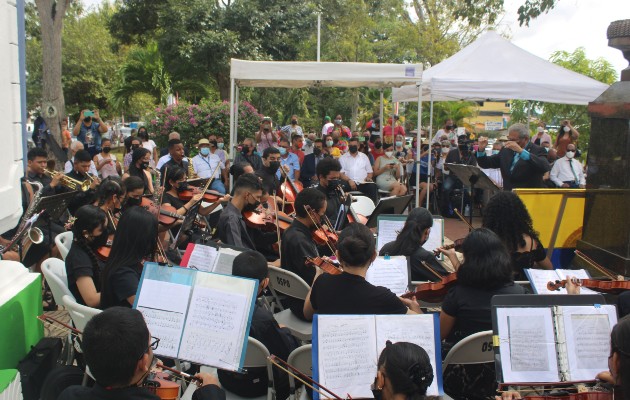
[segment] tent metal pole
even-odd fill
[[[320,62],[320,57],[321,31],[321,12],[318,12],[317,15],[317,62]]]
[[[429,137],[428,159],[427,172],[427,184],[426,207],[427,211],[429,208],[431,193],[430,189],[431,185],[431,177],[430,173],[431,167],[431,150],[433,138],[433,108],[434,102],[433,97],[433,93],[431,90],[430,103],[430,124],[428,137]]]
[[[420,158],[421,140],[421,132],[422,128],[421,124],[422,106],[422,82],[418,86],[418,102],[417,125],[417,134],[416,151],[417,159],[414,159],[414,165],[416,173],[415,180],[415,206],[416,208],[420,206],[419,202],[420,182],[420,176],[419,171],[420,167],[420,163],[419,156]]]
[[[383,117],[384,113],[384,105],[383,90],[381,87],[380,92],[380,116],[379,133],[381,140],[381,144],[383,141],[383,129],[384,123],[383,125],[384,119]]]
[[[235,136],[234,127],[235,114],[234,110],[235,88],[235,81],[232,77],[230,84],[230,124],[229,128],[230,136],[229,144],[230,154],[235,156],[236,150]],[[230,187],[233,187],[233,178],[230,173]]]
[[[235,142],[239,141],[238,140],[238,126],[239,114],[240,94],[240,89],[238,85],[235,85],[235,93],[234,116],[235,114],[234,121],[234,132]]]

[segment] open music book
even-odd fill
[[[247,249],[242,249],[232,246],[220,245],[213,242],[206,244],[197,244],[189,243],[183,256],[181,262],[181,266],[186,267],[193,268],[201,271],[218,273],[232,275],[232,266],[234,258]]]
[[[547,289],[547,283],[551,281],[554,282],[557,280],[564,280],[568,275],[582,279],[590,279],[590,276],[586,270],[582,269],[577,270],[559,269],[552,270],[530,269],[525,269],[525,272],[531,284],[532,288],[536,294],[567,294],[566,288],[561,288],[556,291],[551,291]],[[597,293],[592,290],[587,288],[580,288],[580,294],[592,294]]]
[[[410,280],[410,271],[408,258],[404,256],[395,256],[391,257],[385,256],[379,256],[374,261],[367,271],[366,280],[376,286],[382,286],[388,288],[395,294],[399,296],[405,293],[409,290]]]
[[[596,305],[564,306],[555,305],[544,307],[496,307],[496,326],[494,343],[497,365],[497,376],[501,382],[509,383],[558,382],[586,380],[593,380],[597,373],[608,369],[608,358],[610,350],[610,331],[617,321],[616,308],[612,305]]]
[[[386,244],[395,240],[402,229],[405,223],[407,216],[403,215],[391,215],[379,215],[377,219],[377,230],[378,234],[377,239],[377,253]],[[432,252],[439,247],[443,246],[444,240],[444,218],[437,216],[433,216],[433,225],[430,232],[428,240],[424,243],[422,247],[427,250]],[[442,255],[440,255],[440,259],[442,259]]]
[[[394,342],[412,342],[424,348],[430,357],[435,377],[427,392],[429,396],[443,395],[441,360],[439,318],[437,314],[427,314],[423,315],[315,315],[313,322],[313,379],[343,398],[348,394],[353,398],[373,398],[370,386],[376,377],[378,356],[385,347],[387,340]],[[315,400],[320,400],[320,395],[314,391],[313,396]]]
[[[152,335],[160,339],[156,355],[180,359],[228,370],[237,371],[241,370],[244,359],[249,330],[259,283],[255,280],[205,272],[187,268],[161,266],[155,263],[145,264],[133,307],[141,311]]]

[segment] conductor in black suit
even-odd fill
[[[486,155],[485,151],[488,141],[486,137],[480,137],[478,143],[480,151],[476,153],[477,161],[480,168],[500,168],[503,180],[503,190],[511,190],[515,188],[541,188],[545,187],[543,183],[543,175],[550,170],[550,166],[547,160],[546,151],[541,147],[534,144],[529,141],[529,128],[524,124],[518,123],[508,127],[508,140],[498,154],[490,156]]]

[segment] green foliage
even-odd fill
[[[165,107],[158,107],[151,113],[145,117],[148,129],[156,134],[156,142],[163,147],[166,143],[170,132],[176,131],[180,133],[182,141],[189,147],[194,146],[200,138],[207,137],[212,133],[224,138],[225,142],[229,144],[229,123],[230,119],[229,102],[203,102],[199,104],[187,104],[183,103]],[[262,117],[252,105],[246,102],[241,102],[238,109],[238,140],[252,136],[254,132],[258,131]]]
[[[439,130],[447,119],[452,119],[456,125],[464,127],[464,119],[475,116],[477,103],[465,101],[442,101],[440,102],[434,102],[433,113],[433,134]],[[417,103],[413,102],[408,105],[405,114],[407,118],[405,122],[405,129],[408,131],[416,129],[417,121]],[[422,105],[422,126],[426,128],[430,126],[430,103],[425,101]]]
[[[520,26],[524,25],[529,26],[529,22],[544,13],[548,12],[555,7],[558,0],[526,0],[524,4],[518,8],[518,18]]]

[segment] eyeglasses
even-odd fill
[[[144,354],[148,353],[150,347],[152,350],[156,350],[158,347],[160,340],[161,339],[151,336],[152,341],[149,344],[139,358],[140,360],[144,355]]]

